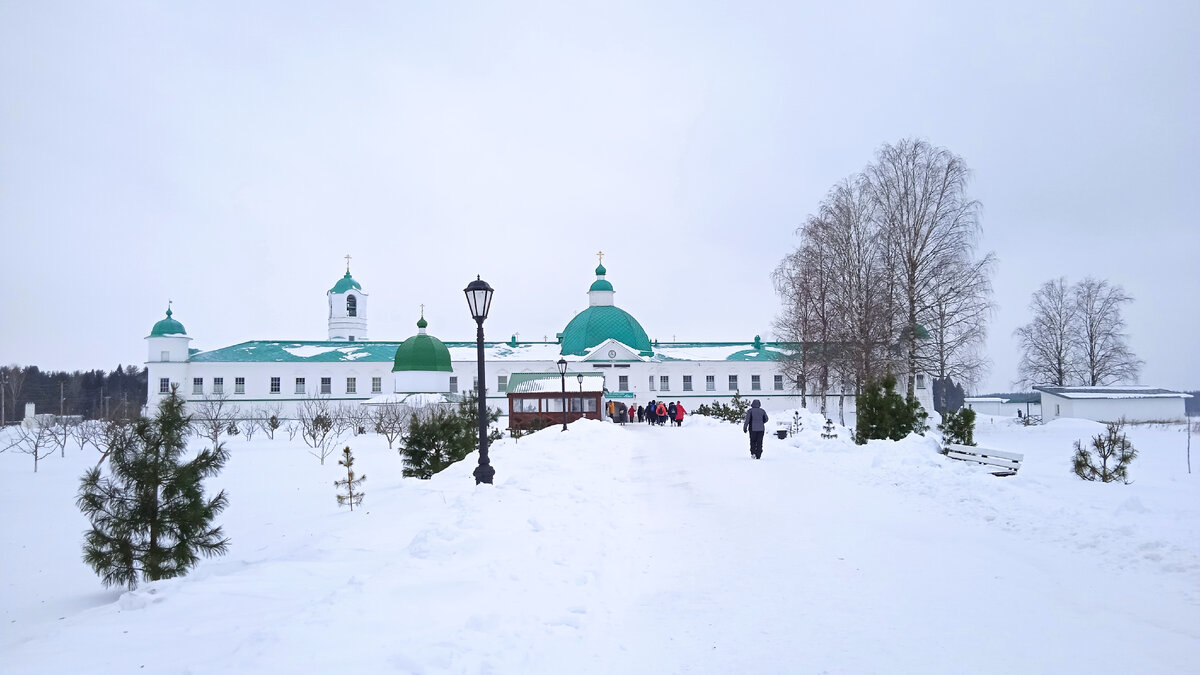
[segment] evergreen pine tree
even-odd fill
[[[880,380],[873,380],[867,383],[858,401],[855,442],[861,445],[872,439],[882,439],[901,440],[912,432],[923,434],[928,428],[926,421],[929,417],[915,397],[905,398],[895,391],[896,379],[893,375],[889,374]]]
[[[974,426],[976,419],[976,412],[970,408],[964,408],[957,411],[946,412],[943,416],[943,421],[938,427],[943,436],[943,453],[947,450],[949,444],[957,444],[971,446],[977,445],[973,439]]]
[[[429,478],[478,449],[478,399],[473,392],[463,398],[453,412],[438,408],[414,414],[401,440],[402,446],[399,451],[403,458],[404,467],[401,473],[406,477]],[[489,426],[499,419],[500,409],[488,409],[487,420]],[[489,441],[499,440],[501,436],[498,430],[490,430]]]
[[[1076,452],[1073,458],[1073,470],[1082,480],[1110,482],[1120,481],[1128,485],[1128,467],[1138,453],[1122,431],[1124,425],[1123,421],[1107,424],[1106,433],[1093,437],[1091,447],[1095,450],[1100,461],[1098,466],[1094,463],[1089,450],[1084,448],[1079,440],[1075,440],[1074,447]]]
[[[82,479],[76,504],[91,522],[91,530],[86,533],[83,559],[100,575],[104,586],[124,585],[134,589],[139,580],[152,581],[185,575],[199,560],[199,555],[209,557],[225,553],[230,542],[212,521],[228,504],[224,490],[211,499],[204,498],[202,479],[218,474],[228,456],[222,444],[199,451],[191,461],[183,462],[190,421],[183,413],[184,403],[174,386],[169,396],[163,399],[154,419],[140,418],[129,433],[110,435],[108,453],[109,476],[102,476],[99,466],[87,472]]]
[[[366,479],[366,474],[356,478],[353,468],[354,459],[350,447],[346,446],[343,451],[343,457],[338,463],[347,469],[347,479],[334,481],[335,488],[346,488],[346,494],[337,493],[337,499],[339,506],[348,505],[351,511],[362,502],[366,493],[356,490]]]

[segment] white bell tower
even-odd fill
[[[367,340],[367,304],[368,296],[357,281],[352,278],[349,268],[351,256],[347,255],[346,273],[327,293],[329,309],[328,320],[329,341],[356,341]]]

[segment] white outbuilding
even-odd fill
[[[978,416],[1013,417],[1030,415],[1035,417],[1041,415],[1041,399],[1037,392],[1030,393],[1014,393],[992,394],[975,397],[967,397],[963,400],[965,406],[975,411]]]
[[[1079,418],[1105,422],[1123,419],[1130,422],[1169,421],[1183,420],[1185,416],[1185,399],[1192,398],[1190,394],[1165,389],[1146,386],[1081,386],[1077,387],[1035,386],[1034,389],[1040,392],[1043,418],[1046,422],[1061,417]]]

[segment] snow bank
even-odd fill
[[[1020,474],[1002,479],[940,455],[931,437],[854,446],[846,428],[833,440],[820,439],[819,417],[808,415],[803,433],[781,441],[768,433],[763,460],[751,461],[741,427],[689,414],[682,428],[581,421],[493,445],[496,485],[473,485],[474,456],[427,481],[400,478],[400,457],[375,435],[347,439],[367,480],[363,510],[338,510],[332,485],[342,467],[318,464],[298,442],[232,439],[230,465],[211,485],[228,490],[230,506],[220,519],[233,543],[228,556],[204,561],[189,577],[146,584],[135,591],[105,590],[78,558],[85,522],[73,505],[79,476],[99,455],[74,448],[44,460],[36,477],[26,454],[0,454],[3,564],[3,668],[6,672],[193,673],[328,672],[467,673],[992,672],[1185,673],[1200,659],[1200,482],[1184,468],[1182,427],[1132,428],[1129,436],[1140,451],[1130,486],[1084,483],[1069,473],[1071,443],[1103,429],[1091,422],[1057,421],[1044,427],[980,424],[980,444],[1026,453]],[[1120,636],[1120,649],[1107,649],[1099,636]]]

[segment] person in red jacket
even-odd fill
[[[684,416],[686,414],[686,410],[682,405],[681,401],[677,401],[675,407],[676,414],[675,415],[675,425],[681,427]]]

